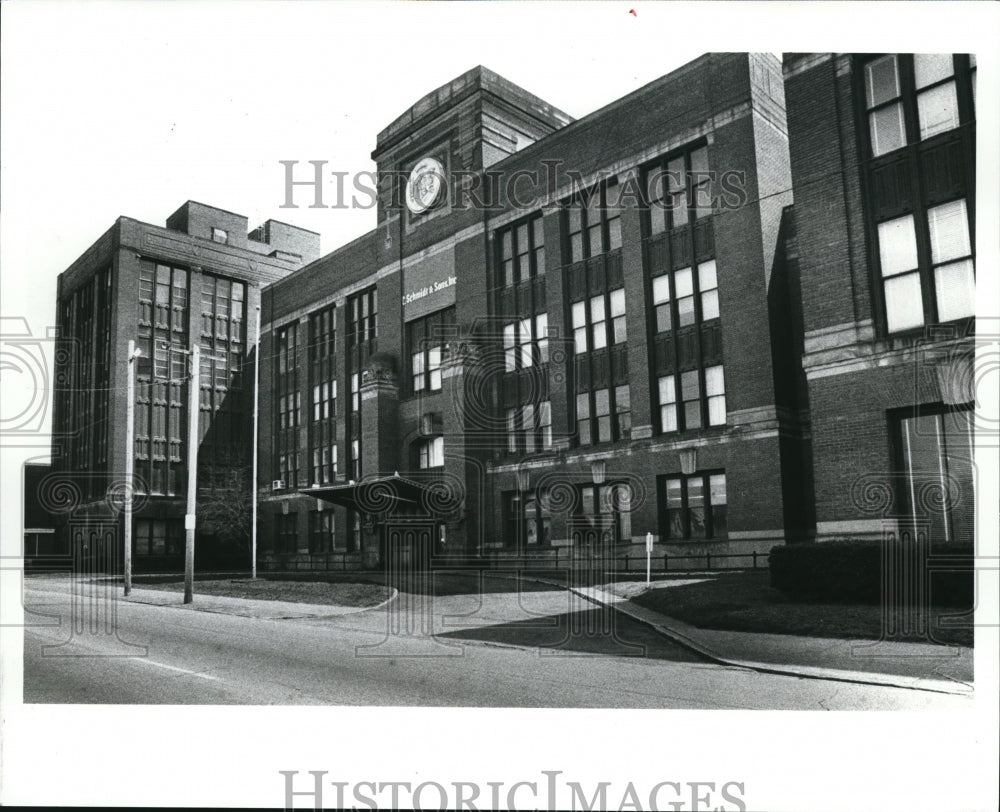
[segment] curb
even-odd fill
[[[344,607],[331,604],[298,604],[314,608],[337,608],[343,610],[332,614],[324,612],[298,613],[285,615],[277,614],[261,616],[235,611],[229,611],[229,607],[209,606],[195,602],[189,604],[143,599],[151,596],[116,595],[116,599],[134,605],[145,605],[172,609],[194,611],[260,620],[290,620],[345,617],[381,609],[395,601],[400,594],[398,589],[390,586],[391,594],[382,601],[372,606],[356,607]],[[259,598],[238,598],[227,596],[218,596],[205,594],[203,597],[245,602],[252,605],[263,604],[265,609],[267,604],[281,603],[285,606],[294,605],[294,602],[281,601]],[[154,593],[169,596],[176,593],[169,590],[144,589],[140,586],[133,589],[136,591]],[[65,594],[60,590],[55,590],[59,594]]]
[[[575,594],[597,605],[617,611],[655,631],[666,638],[718,664],[768,674],[906,689],[971,697],[973,690],[972,685],[962,682],[896,675],[823,668],[811,666],[784,665],[726,658],[679,630],[649,617],[645,612],[636,612],[631,600],[611,601],[603,600],[592,592],[604,593],[600,590],[585,590],[567,586],[547,579],[531,577],[534,581],[558,587]],[[659,618],[666,620],[673,619],[657,613]]]

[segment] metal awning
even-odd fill
[[[433,479],[425,482],[411,479],[396,474],[391,476],[372,477],[356,482],[351,481],[346,484],[299,489],[300,494],[319,499],[329,503],[350,508],[365,514],[377,515],[399,511],[427,511],[427,506],[433,504],[436,511],[447,505],[447,495],[442,493],[442,485]]]

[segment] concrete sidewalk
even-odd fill
[[[292,602],[195,594],[193,604],[183,604],[183,593],[163,590],[133,589],[128,597],[119,596],[122,600],[132,602],[214,613],[226,614],[261,619],[292,619],[341,616],[367,611],[378,608],[395,599],[398,594],[394,589],[393,595],[385,601],[369,607],[352,607],[311,604]]]
[[[652,627],[662,634],[719,663],[771,673],[927,690],[956,694],[972,694],[974,649],[968,647],[931,644],[825,638],[701,629],[636,604],[626,597],[595,587],[571,589],[576,593],[597,604],[610,607]]]
[[[296,602],[208,595],[197,591],[197,581],[195,587],[194,601],[190,604],[183,604],[183,591],[133,588],[128,598],[123,595],[121,584],[108,582],[111,586],[93,583],[83,585],[88,596],[95,597],[110,590],[115,600],[204,612],[273,620],[343,616],[381,608],[398,597],[398,591],[394,587],[389,598],[375,605],[363,607],[300,603]],[[45,591],[45,581],[32,581],[31,586],[38,591]],[[55,590],[64,594],[64,590]]]

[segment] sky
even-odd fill
[[[708,51],[979,51],[981,100],[996,99],[998,13],[993,3],[663,3],[428,3],[44,2],[0,2],[0,305],[4,337],[24,328],[43,355],[35,371],[6,367],[0,376],[3,419],[38,406],[40,426],[34,440],[12,442],[1,426],[5,550],[17,539],[19,464],[28,457],[45,457],[48,401],[37,399],[52,363],[45,332],[54,322],[56,277],[122,215],[159,225],[188,198],[245,215],[251,228],[271,217],[320,232],[324,254],[374,227],[374,211],[285,209],[282,160],[326,160],[330,170],[357,172],[375,169],[369,157],[378,132],[429,91],[481,63],[577,118],[587,114]],[[574,715],[581,738],[560,738],[558,724],[527,737],[506,728],[525,718],[516,712],[477,717],[473,728],[459,711],[404,717],[422,726],[421,749],[445,748],[442,763],[481,768],[480,755],[498,747],[533,775],[571,752],[578,769],[626,770],[629,760],[594,761],[626,742],[651,763],[651,747],[664,747],[663,778],[678,770],[688,780],[745,774],[751,781],[748,797],[767,798],[767,808],[804,808],[803,793],[823,793],[829,809],[859,808],[858,797],[879,798],[881,778],[899,767],[837,771],[835,785],[850,785],[851,799],[828,793],[833,778],[821,769],[828,759],[849,758],[854,741],[884,737],[888,758],[894,745],[926,737],[925,724],[900,716],[892,723],[846,713],[820,727],[811,714],[754,717],[626,714],[592,717],[617,738],[585,752],[587,720]],[[158,735],[134,753],[113,737],[153,719],[150,709],[130,709],[127,716],[101,711],[99,727],[78,724],[90,716],[32,715],[33,729],[94,746],[124,760],[113,789],[133,801],[270,805],[278,799],[249,793],[280,768],[329,769],[321,751],[324,737],[367,720],[396,728],[399,713],[327,709],[266,717],[276,734],[262,737],[248,763],[235,763],[247,754],[226,731],[234,718],[217,709],[155,715]],[[184,764],[196,783],[150,781],[140,758],[149,746],[162,776],[181,758],[175,742],[207,723],[221,743],[212,753],[212,769],[229,781],[212,782],[192,761]],[[106,800],[109,785],[89,783],[77,759],[59,763],[60,783],[74,800]],[[934,722],[948,748],[975,747],[976,737],[961,742],[961,724],[943,714]],[[807,743],[815,775],[800,761],[794,771],[784,770],[782,742]],[[997,116],[986,100],[978,112],[981,137],[996,145]],[[456,751],[460,731],[484,731],[495,734]],[[919,782],[912,782],[913,809],[926,802]],[[243,736],[258,737],[261,728],[241,717]],[[37,768],[53,769],[45,746],[38,749]],[[19,686],[9,671],[2,686],[7,699]],[[781,726],[781,736],[761,734],[769,724]],[[996,227],[978,232],[996,240]],[[303,726],[290,736],[290,719]]]

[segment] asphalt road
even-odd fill
[[[599,608],[562,590],[534,586],[525,591],[471,579],[467,593],[453,583],[439,595],[402,594],[388,606],[349,615],[287,619],[262,619],[117,600],[116,588],[80,587],[72,597],[69,579],[26,579],[25,600],[33,624],[25,627],[24,698],[26,703],[399,705],[426,706],[785,709],[914,709],[969,706],[969,698],[921,691],[771,675],[712,664],[611,610]]]

